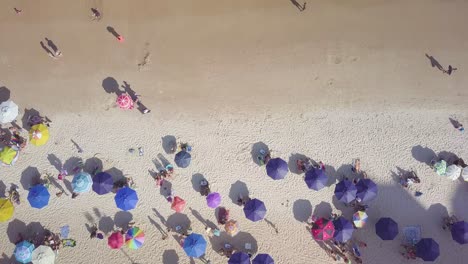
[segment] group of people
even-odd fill
[[[356,263],[363,263],[360,252],[360,248],[365,248],[368,246],[365,242],[354,239],[355,240],[350,240],[345,243],[340,242],[336,241],[322,241],[322,246],[325,250],[328,255],[335,261],[342,261],[347,264]]]

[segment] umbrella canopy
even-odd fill
[[[125,244],[131,249],[136,249],[140,248],[143,244],[145,240],[145,235],[143,231],[139,228],[137,227],[133,227],[126,232],[125,239]]]
[[[434,165],[434,169],[437,174],[441,176],[444,176],[446,174],[447,164],[445,160],[441,160],[441,161],[435,163]]]
[[[464,168],[463,168],[462,172],[462,176],[464,180],[464,181],[468,181],[468,166]]]
[[[75,173],[74,179],[73,177],[72,184],[73,192],[80,193],[88,192],[91,188],[93,182],[90,174],[85,172],[80,172],[76,174]]]
[[[232,236],[236,235],[239,231],[239,226],[237,221],[233,220],[229,220],[225,225],[225,229],[226,233],[227,233]]]
[[[376,198],[378,193],[378,189],[377,186],[372,180],[368,179],[360,179],[356,185],[357,190],[356,197],[361,202],[368,202]]]
[[[190,165],[191,159],[191,154],[188,152],[184,150],[182,150],[175,155],[175,159],[174,160],[177,166],[182,168],[186,168]]]
[[[266,167],[267,175],[271,177],[272,179],[277,180],[284,179],[288,172],[288,167],[287,162],[280,158],[273,158],[275,159],[270,159],[266,165]]]
[[[27,198],[30,204],[33,208],[37,208],[40,209],[48,205],[50,194],[48,190],[44,185],[40,184],[38,184],[29,189],[28,197]]]
[[[328,240],[334,237],[335,228],[332,221],[329,220],[324,218],[321,218],[314,222],[312,227],[311,232],[314,238],[314,239],[322,241]]]
[[[398,225],[392,218],[386,217],[384,218],[380,218],[378,222],[375,225],[375,230],[377,235],[383,240],[392,240],[398,235],[399,231]]]
[[[51,247],[43,245],[40,246],[33,250],[32,255],[32,260],[31,260],[33,264],[54,264],[55,262],[55,254],[52,249]]]
[[[130,95],[125,93],[117,97],[117,98],[116,102],[118,106],[122,109],[128,110],[129,109],[133,109],[134,107],[134,102]]]
[[[318,168],[314,168],[312,169],[307,171],[305,175],[305,181],[309,189],[312,189],[318,191],[326,186],[327,182],[328,182],[328,178],[324,170]]]
[[[454,164],[452,164],[446,168],[446,176],[450,179],[454,181],[458,179],[460,176],[462,172],[462,168]]]
[[[39,146],[44,145],[49,139],[49,132],[48,127],[43,124],[38,124],[33,126],[29,132],[30,141],[32,145]]]
[[[123,246],[124,242],[123,235],[119,232],[113,232],[108,238],[108,246],[112,249],[119,249]]]
[[[34,245],[27,241],[23,241],[17,244],[16,245],[16,249],[15,247],[14,253],[16,260],[21,263],[27,263],[31,262],[32,257],[32,253],[35,247],[34,246]]]
[[[256,199],[250,199],[245,205],[243,209],[245,216],[250,220],[254,222],[264,219],[266,215],[267,210],[264,203],[260,200]]]
[[[362,228],[367,222],[368,216],[365,211],[359,211],[353,214],[353,221],[354,225],[358,228]]]
[[[468,242],[468,223],[464,221],[460,221],[455,223],[454,223],[451,228],[451,230],[452,238],[457,242],[461,244],[467,244]]]
[[[259,254],[253,259],[252,264],[274,264],[274,261],[272,257],[268,254]]]
[[[238,251],[231,256],[228,261],[228,264],[251,264],[250,258],[248,254],[243,252]]]
[[[208,194],[206,198],[208,207],[212,208],[216,208],[220,205],[221,201],[221,196],[220,194],[216,192],[211,192],[213,193]]]
[[[344,243],[351,239],[354,229],[352,223],[345,218],[341,216],[339,218],[333,221],[333,224],[335,228],[335,231],[333,237],[336,241]]]
[[[4,163],[6,165],[13,165],[15,162],[18,156],[18,151],[8,146],[5,146],[0,153],[0,161]]]
[[[431,238],[423,238],[415,245],[416,249],[416,256],[424,260],[425,261],[434,261],[439,255],[439,247],[438,243]]]
[[[115,197],[115,201],[118,208],[124,211],[128,211],[133,209],[136,207],[138,200],[137,192],[129,187],[124,187],[120,189],[116,193]]]
[[[18,115],[19,110],[17,105],[13,102],[9,100],[0,104],[0,123],[9,123],[15,120]]]
[[[199,234],[193,233],[188,236],[185,239],[183,244],[183,248],[187,256],[191,257],[198,258],[205,254],[207,243],[203,236]]]
[[[9,220],[13,215],[14,211],[14,207],[10,200],[5,198],[0,198],[0,222],[5,222]]]
[[[184,210],[186,204],[185,200],[184,200],[178,196],[175,196],[172,203],[171,208],[172,209],[175,211],[180,213],[181,212]]]
[[[337,184],[335,188],[335,192],[334,192],[337,199],[345,203],[349,203],[355,199],[356,198],[357,190],[356,186],[349,180],[342,180]]]
[[[106,194],[112,191],[113,189],[114,182],[112,177],[109,173],[103,172],[98,172],[93,178],[93,183],[92,187],[93,191],[100,195]]]

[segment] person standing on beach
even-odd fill
[[[448,70],[444,70],[444,74],[445,73],[449,75],[453,74],[451,73],[457,70],[457,68],[455,68],[450,65],[448,66]]]

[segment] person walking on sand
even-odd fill
[[[448,66],[448,70],[444,70],[444,74],[445,73],[449,75],[453,74],[451,73],[457,70],[457,68],[455,68],[450,65]]]
[[[51,48],[54,53],[54,56],[57,57],[61,57],[62,55],[62,53],[54,43],[50,39],[46,38],[44,39],[47,41],[47,45]]]

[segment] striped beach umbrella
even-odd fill
[[[122,109],[128,110],[134,108],[134,102],[130,95],[126,93],[117,97],[117,101],[116,102],[118,106]]]
[[[368,216],[365,211],[359,211],[353,214],[353,221],[354,225],[358,228],[362,228],[367,222]]]
[[[93,183],[92,179],[90,174],[85,172],[80,172],[76,174],[75,175],[72,181],[72,187],[74,192],[79,193],[84,193],[90,191],[91,188]]]
[[[14,253],[16,260],[21,263],[27,263],[31,262],[32,258],[32,253],[34,249],[35,248],[33,244],[27,241],[23,241],[19,243],[16,246]]]
[[[139,228],[138,227],[134,227],[130,229],[129,229],[126,234],[125,237],[125,244],[131,249],[136,249],[140,248],[143,244],[145,239],[145,235],[143,231]]]

